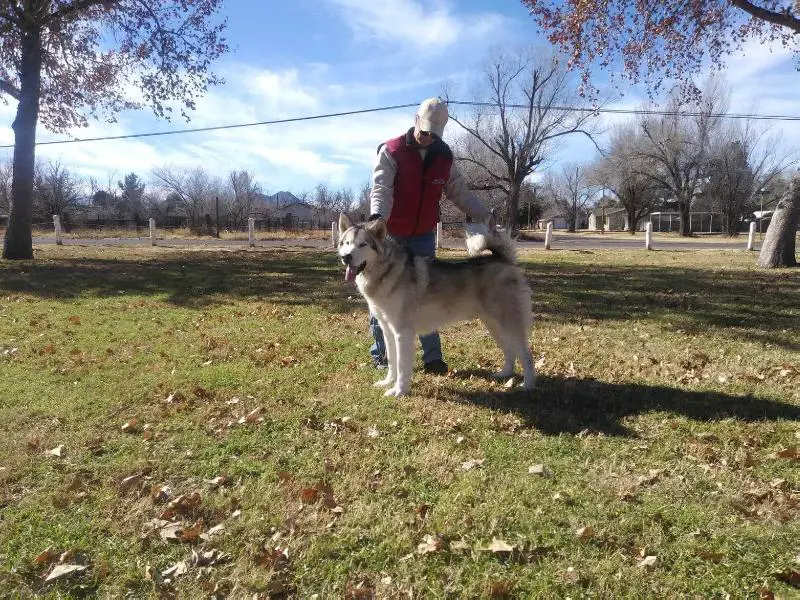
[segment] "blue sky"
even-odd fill
[[[296,0],[287,3],[258,0],[229,0],[223,10],[229,21],[227,36],[233,50],[214,69],[226,79],[226,84],[212,89],[199,103],[190,123],[157,121],[148,111],[121,114],[116,124],[92,123],[89,128],[71,132],[78,138],[261,121],[417,102],[440,93],[445,80],[451,82],[457,95],[467,100],[480,75],[480,67],[494,48],[532,44],[547,49],[524,8],[515,0],[500,2],[485,0],[382,0]],[[312,190],[318,182],[356,188],[368,180],[376,147],[381,142],[404,131],[412,122],[414,108],[298,123],[153,138],[40,147],[39,157],[56,160],[83,176],[115,182],[132,170],[148,181],[153,168],[166,165],[193,167],[199,165],[222,177],[231,169],[249,169],[267,192]],[[733,90],[732,110],[790,114],[800,113],[800,79],[789,52],[750,44],[745,58],[733,59],[727,76]],[[555,162],[581,161],[595,154],[590,142],[577,138],[565,146]],[[15,105],[0,106],[0,145],[13,143],[11,125]],[[616,106],[637,107],[643,95],[630,89]],[[795,140],[800,139],[800,126],[780,125]],[[39,141],[65,138],[40,130]],[[0,160],[11,156],[11,150],[0,149]],[[445,138],[458,132],[452,123]]]

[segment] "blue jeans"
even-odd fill
[[[434,257],[436,252],[435,231],[413,236],[391,236],[394,241],[401,245],[410,249],[412,253],[419,256]],[[383,333],[377,319],[370,313],[369,325],[374,341],[370,353],[374,361],[384,364],[387,362],[385,343]],[[419,337],[423,352],[423,362],[427,364],[435,360],[442,360],[441,344],[438,332],[434,332],[429,334],[421,335]]]

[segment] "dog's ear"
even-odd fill
[[[368,223],[366,227],[367,231],[378,241],[382,242],[386,238],[387,232],[386,223],[383,218],[378,218]]]
[[[340,235],[350,228],[353,224],[350,218],[344,213],[340,213],[339,222],[338,227]]]

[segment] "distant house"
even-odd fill
[[[597,208],[589,210],[588,215],[588,229],[596,231],[602,229],[605,231],[624,231],[628,229],[628,221],[627,210],[623,207],[608,207],[606,208]]]
[[[537,220],[536,225],[536,229],[545,229],[548,223],[552,221],[553,229],[558,229],[563,230],[568,229],[569,226],[566,217],[556,208],[553,207],[545,210],[540,219]]]
[[[299,222],[312,221],[316,218],[314,207],[307,203],[298,200],[275,210],[272,214],[272,218],[289,219],[293,221],[301,221]]]
[[[710,233],[721,232],[723,223],[721,213],[709,211],[698,211],[689,213],[689,231],[699,233]],[[681,216],[680,212],[672,211],[657,211],[649,214],[647,218],[640,223],[639,230],[643,229],[648,220],[652,223],[653,232],[673,232],[680,231]]]

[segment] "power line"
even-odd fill
[[[273,120],[195,128],[190,128],[120,135],[37,142],[38,146],[117,140],[153,137],[223,130],[290,123],[388,111],[403,108],[418,107],[418,102],[349,111]],[[715,113],[672,111],[648,109],[628,109],[590,108],[552,105],[549,109],[555,111],[606,114],[693,117],[704,116],[710,118],[743,119],[782,121],[800,121],[800,116],[782,115],[769,115],[738,113]],[[453,105],[495,108],[495,103],[449,100],[448,104]],[[528,105],[516,104],[506,104],[505,108],[528,109]],[[13,148],[14,144],[0,145],[0,148]]]

